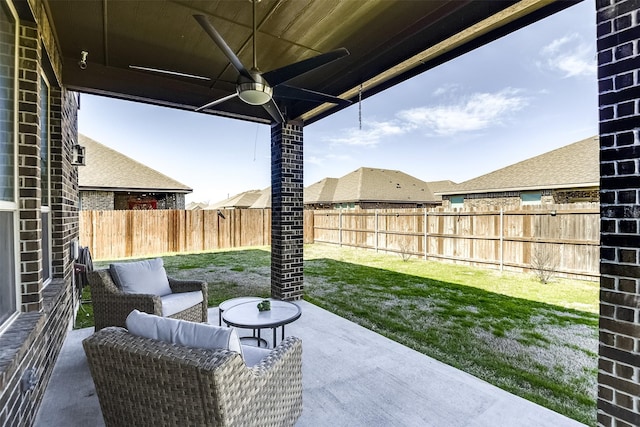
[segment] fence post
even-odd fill
[[[338,226],[339,236],[339,245],[341,248],[342,244],[342,208],[340,208],[339,213],[339,222]]]
[[[374,230],[375,244],[375,248],[376,254],[378,251],[378,208],[377,210],[376,208],[374,217],[375,219]]]
[[[428,211],[426,207],[424,209],[424,260],[428,260]]]
[[[500,210],[499,231],[500,244],[499,242],[499,262],[500,270],[502,273],[503,269],[503,259],[504,247],[503,249],[504,241],[504,231],[503,233],[504,215],[503,209],[501,206]]]

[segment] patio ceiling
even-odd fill
[[[257,5],[257,65],[264,72],[342,47],[348,48],[350,55],[293,80],[289,84],[358,102],[361,87],[363,99],[457,56],[576,3],[576,1],[528,0],[519,1],[381,0],[354,1],[332,0],[262,0]],[[222,52],[193,18],[194,13],[205,15],[248,69],[252,64],[252,3],[248,0],[172,1],[120,1],[98,0],[60,1],[45,0],[59,44],[63,61],[62,74],[63,84],[73,90],[190,110],[235,92],[236,72]],[[320,105],[305,101],[291,101],[279,105],[288,118],[311,123],[346,107],[333,104]],[[248,105],[235,98],[203,111],[205,113],[267,123],[271,118],[263,108]],[[212,80],[175,76],[131,69],[131,65],[167,70],[206,77]],[[83,50],[88,52],[86,70],[77,66]]]

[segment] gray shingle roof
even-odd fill
[[[327,177],[319,181],[304,188],[304,204],[319,203],[326,203],[332,201],[338,181],[338,178],[331,178]]]
[[[340,178],[326,178],[306,188],[305,195],[305,203],[333,203],[378,201],[383,202],[413,202],[417,203],[434,202],[438,200],[429,187],[427,183],[403,172],[395,170],[362,167]]]
[[[79,134],[79,144],[85,147],[86,165],[78,168],[79,172],[79,186],[80,190],[142,191],[155,192],[189,193],[193,192],[191,188],[147,166],[84,135]]]
[[[261,191],[260,195],[256,201],[249,207],[255,209],[260,209],[271,208],[271,187],[267,187]]]
[[[256,202],[261,195],[263,190],[250,190],[235,195],[217,203],[213,203],[204,209],[225,209],[244,208],[248,208]]]
[[[595,187],[599,186],[599,138],[594,136],[551,151],[461,183],[449,190],[440,190],[439,194],[455,195],[459,194],[550,189],[568,188]]]

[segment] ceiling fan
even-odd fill
[[[348,55],[348,49],[341,48],[264,73],[258,70],[256,56],[256,3],[261,0],[252,0],[253,12],[252,40],[253,44],[253,62],[251,70],[246,68],[208,19],[203,15],[194,15],[195,19],[215,43],[223,52],[238,73],[236,84],[236,92],[227,96],[215,100],[197,108],[196,111],[201,111],[236,97],[249,104],[263,107],[277,123],[284,123],[284,117],[274,99],[287,99],[307,101],[322,103],[331,103],[345,105],[352,102],[334,96],[285,84],[287,81]]]

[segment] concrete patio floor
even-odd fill
[[[439,362],[307,302],[301,300],[302,317],[286,327],[286,334],[300,337],[303,341],[303,413],[296,426],[433,426],[437,427],[474,426],[516,426],[555,427],[584,425],[562,415],[504,391],[466,373]],[[93,333],[93,328],[69,331],[34,425],[43,427],[104,426],[100,408],[81,343],[82,339]],[[209,312],[210,323],[217,323],[218,311],[213,307]]]

